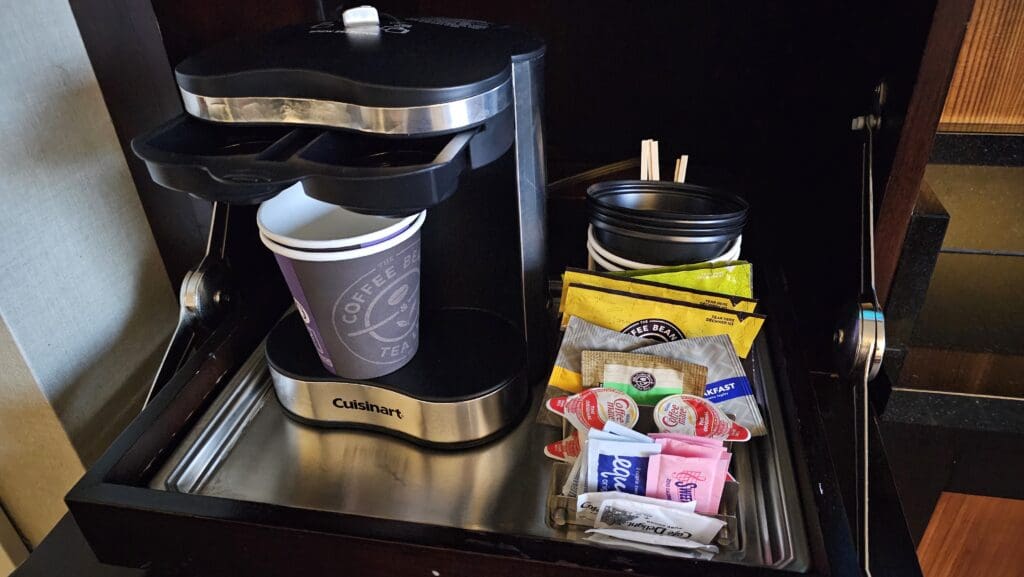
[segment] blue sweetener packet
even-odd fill
[[[642,442],[631,442],[613,441],[597,438],[589,440],[587,450],[587,492],[617,491],[637,495],[644,495],[646,491],[647,474],[649,463],[649,457],[661,452],[661,445]]]

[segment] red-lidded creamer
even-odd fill
[[[655,424],[659,431],[684,434],[693,436],[731,441],[748,441],[751,435],[749,430],[734,422],[711,402],[696,396],[682,394],[665,397],[655,406],[654,413]]]

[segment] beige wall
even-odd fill
[[[67,0],[37,0],[6,3],[0,15],[0,410],[0,502],[17,530],[35,546],[64,512],[62,495],[138,411],[166,340],[176,320],[176,304]]]

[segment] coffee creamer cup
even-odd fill
[[[675,395],[664,398],[655,406],[654,415],[655,424],[659,431],[678,433],[700,437],[732,441],[748,441],[751,437],[749,430],[734,422],[722,411],[709,401],[700,397],[689,395]]]

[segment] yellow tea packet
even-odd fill
[[[650,281],[645,278],[630,278],[572,268],[568,268],[563,276],[562,295],[559,308],[564,314],[564,303],[567,291],[574,284],[581,284],[641,295],[661,298],[714,307],[736,310],[744,312],[754,312],[758,301],[752,299],[679,287]],[[568,323],[568,315],[562,314],[562,328]]]
[[[702,263],[654,269],[624,271],[613,273],[613,275],[662,283],[669,285],[748,298],[752,298],[753,294],[752,265],[745,261],[729,261],[720,263]]]
[[[565,314],[575,316],[603,327],[638,337],[667,341],[724,334],[729,336],[739,356],[744,358],[748,356],[754,340],[761,328],[766,317],[759,314],[704,306],[685,302],[633,294],[580,284],[572,284],[567,292],[564,307]]]

